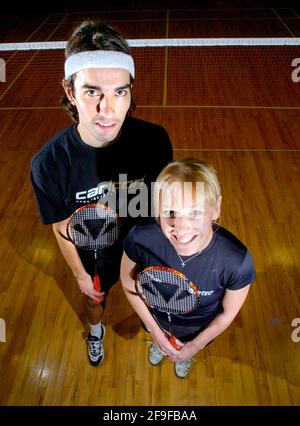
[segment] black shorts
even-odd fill
[[[200,320],[198,324],[190,324],[188,320],[180,319],[181,324],[176,323],[176,320],[172,319],[172,314],[171,317],[172,331],[174,336],[184,343],[188,342],[192,340],[201,332],[208,326],[212,319],[206,322],[200,322]],[[152,313],[159,324],[160,324],[161,328],[168,332],[171,332],[167,314],[156,310]]]
[[[172,327],[175,338],[176,337],[181,341],[184,343],[188,342],[192,340],[202,331],[207,327],[205,326],[200,326],[190,327],[174,325]],[[168,322],[160,322],[162,327],[167,331],[170,331]]]
[[[110,288],[119,280],[120,270],[120,266],[122,255],[122,247],[118,246],[112,246],[102,250],[97,250],[97,271],[100,277],[101,283],[101,288],[103,292],[104,290],[107,296]],[[87,273],[93,278],[95,273],[95,256],[93,251],[87,250],[78,249],[79,256]]]
[[[182,343],[186,343],[196,338],[200,332],[201,332],[208,326],[206,325],[207,326],[202,326],[195,331],[194,331],[191,333],[187,334],[186,329],[184,331],[182,327],[182,329],[183,335],[180,336],[178,332],[178,327],[176,331],[175,331],[173,326],[173,332],[176,338],[178,338]],[[141,321],[142,328],[147,332],[149,332],[146,327],[144,323]],[[169,331],[169,328],[166,322],[164,330]],[[205,346],[207,346],[213,342],[215,340],[213,339]]]

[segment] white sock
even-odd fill
[[[102,336],[102,321],[98,322],[100,323],[94,325],[90,324],[90,334],[99,338],[103,337]]]

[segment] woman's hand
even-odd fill
[[[172,362],[181,362],[183,361],[192,359],[199,351],[198,347],[192,342],[194,341],[191,341],[184,344],[182,344],[181,348],[176,353],[169,357]]]
[[[178,344],[179,349],[176,349],[170,342],[167,335],[159,328],[152,333],[152,337],[154,342],[158,349],[171,359],[173,358],[170,358],[176,356],[183,346],[183,343],[176,339],[175,338],[177,346]]]

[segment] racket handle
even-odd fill
[[[101,287],[100,278],[98,274],[99,273],[95,273],[95,275],[93,281],[94,289],[100,292],[101,291]],[[96,304],[103,300],[103,295],[101,296],[97,299],[97,301],[92,302],[95,304]]]
[[[174,348],[178,350],[180,349],[180,347],[176,342],[176,340],[174,336],[169,336],[169,341]]]

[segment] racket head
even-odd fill
[[[75,246],[85,250],[96,250],[108,247],[114,244],[118,239],[120,232],[120,224],[117,213],[107,205],[95,203],[83,206],[77,209],[71,216],[67,226],[67,233],[68,237],[75,245]]]
[[[139,273],[135,281],[135,287],[137,293],[145,303],[147,306],[169,314],[186,314],[194,310],[199,305],[199,292],[195,284],[190,281],[184,274],[172,268],[160,266],[150,266]]]

